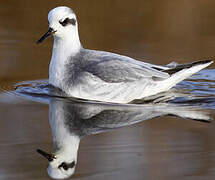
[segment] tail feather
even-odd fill
[[[205,68],[214,62],[211,60],[205,60],[201,61],[197,61],[192,63],[186,64],[181,64],[177,65],[173,68],[168,69],[163,71],[166,72],[170,74],[171,75],[169,78],[159,82],[163,84],[159,84],[162,86],[159,86],[161,91],[166,91],[173,87],[174,86],[181,81],[182,81],[187,78],[191,76],[197,72]]]
[[[174,68],[170,68],[162,71],[165,72],[171,75],[177,72],[187,68],[190,68],[194,66],[201,65],[205,64],[210,63],[210,64],[214,62],[211,60],[200,60],[202,61],[197,61],[190,63],[182,64],[178,64],[173,67]]]

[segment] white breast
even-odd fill
[[[54,41],[52,56],[49,68],[49,83],[53,85],[62,89],[65,87],[63,87],[64,81],[66,68],[66,64],[68,64],[69,59],[70,61],[71,56],[74,56],[80,51],[81,47],[81,45],[78,36],[76,36],[76,39],[67,39],[68,40],[62,39],[57,39],[55,36]]]

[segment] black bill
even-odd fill
[[[54,33],[54,30],[51,28],[49,28],[47,32],[36,42],[38,44],[42,42],[48,37],[53,34],[51,33]]]
[[[42,150],[38,149],[37,148],[37,152],[47,159],[49,160],[47,161],[53,161],[53,159],[56,159],[55,155],[51,154],[48,153]]]

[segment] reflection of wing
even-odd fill
[[[84,71],[88,72],[98,77],[104,81],[112,83],[126,82],[139,80],[143,78],[160,78],[165,79],[169,77],[167,73],[159,71],[157,66],[155,67],[156,69],[153,68],[155,65],[154,66],[150,64],[134,60],[134,59],[124,56],[117,55],[117,54],[100,51],[96,51],[89,50],[88,53],[85,58],[88,59],[87,63],[84,67]],[[162,69],[162,71],[164,67],[160,66]]]
[[[210,117],[208,116],[208,112],[200,110],[196,108],[187,106],[185,107],[181,106],[162,104],[156,105],[148,104],[150,105],[130,106],[116,106],[100,104],[76,103],[70,103],[69,101],[55,100],[53,99],[50,103],[50,110],[56,113],[58,110],[58,117],[64,117],[64,122],[69,129],[70,133],[75,134],[82,137],[87,135],[104,132],[104,131],[129,125],[156,117],[167,115],[172,115],[184,118],[209,121]],[[56,119],[52,119],[52,121],[61,121]],[[60,111],[63,115],[59,116]]]

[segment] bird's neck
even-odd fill
[[[71,36],[67,36],[67,38],[62,38],[54,37],[54,43],[53,47],[52,56],[49,69],[49,83],[57,87],[61,88],[61,84],[64,78],[65,66],[72,57],[79,53],[82,47],[79,39],[78,32],[75,32],[78,34],[71,34]]]
[[[76,30],[75,32],[71,32],[71,36],[70,34],[64,37],[54,37],[53,51],[52,58],[53,58],[57,56],[65,56],[63,57],[73,56],[79,52],[82,46],[81,45],[81,44],[78,33]]]

